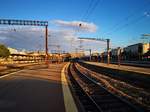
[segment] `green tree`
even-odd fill
[[[10,52],[8,48],[4,45],[0,44],[0,57],[4,58],[8,58],[10,54]]]

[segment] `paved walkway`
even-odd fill
[[[94,62],[87,62],[83,61],[88,64],[98,65],[96,66],[101,66],[109,68],[122,70],[135,72],[140,73],[146,74],[150,75],[150,69],[148,68],[137,67],[131,66],[121,65],[119,66],[114,64],[110,64],[108,65],[104,63]]]
[[[0,71],[2,71],[8,69],[7,66],[21,67],[32,66],[33,65],[44,64],[42,63],[21,63],[23,64],[19,63],[21,64],[0,64]]]
[[[5,66],[0,66],[0,71],[6,70],[8,68]]]
[[[0,112],[70,112],[77,112],[76,107],[76,106],[73,99],[71,94],[69,93],[70,91],[66,89],[68,86],[64,75],[62,70],[65,64],[51,64],[50,63],[49,68],[45,68],[45,66],[38,65],[40,66],[38,67],[32,67],[25,70],[22,70],[18,72],[10,74],[5,77],[0,78]],[[67,108],[66,106],[68,102],[70,106]],[[63,81],[62,78],[61,78],[63,75]],[[64,86],[64,87],[61,86],[65,85]],[[70,110],[67,109],[69,108]],[[73,110],[70,109],[75,109]]]

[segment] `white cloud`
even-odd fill
[[[34,50],[44,50],[45,44],[45,30],[46,29],[42,28],[25,27],[20,29],[19,28],[15,28],[15,32],[14,30],[5,30],[5,32],[1,31],[0,34],[0,43],[6,44],[8,46],[19,49]],[[71,30],[59,30],[49,29],[49,43],[47,44],[52,45],[60,45],[61,49],[62,50],[66,51],[70,51],[71,49],[71,40],[74,40],[74,42],[77,38],[75,34],[75,31]],[[49,51],[54,50],[57,48],[54,46],[49,46]],[[77,44],[73,46],[75,47],[79,46]]]
[[[92,23],[88,23],[80,21],[74,21],[70,22],[59,20],[52,21],[56,27],[54,28],[49,28],[49,32],[48,30],[49,36],[49,45],[60,45],[62,51],[75,51],[75,49],[79,47],[80,43],[80,42],[78,39],[77,31],[75,30],[79,30],[81,33],[90,32],[95,32],[97,28],[97,26],[96,25]],[[11,28],[5,27],[7,28],[3,30],[5,31],[0,30],[0,43],[2,43],[14,48],[20,49],[33,50],[45,50],[45,28],[33,27],[18,27],[14,26],[16,27],[9,27]],[[96,47],[98,44],[90,42],[83,42],[83,46],[86,46],[87,49],[87,43],[89,46],[89,48],[97,49]],[[53,46],[49,46],[49,51],[57,49],[57,48]],[[79,25],[79,24],[81,24],[80,28]],[[90,46],[95,45],[92,47]]]
[[[97,28],[97,26],[93,23],[89,23],[81,21],[67,21],[59,20],[55,20],[51,22],[57,25],[62,27],[69,28],[80,31],[81,33],[81,31],[88,32],[96,32]]]

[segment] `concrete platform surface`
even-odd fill
[[[83,61],[85,62],[83,63],[91,64],[99,66],[101,66],[109,68],[122,70],[135,72],[140,73],[141,73],[145,74],[150,75],[150,69],[149,68],[137,67],[132,66],[122,65],[119,66],[115,64],[111,64],[107,65],[106,63],[92,62]]]
[[[15,73],[8,75],[5,77],[0,78],[0,112],[65,112],[68,110],[65,108],[66,102],[64,101],[64,97],[66,93],[62,93],[64,92],[62,85],[64,82],[62,84],[61,73],[63,68],[66,63],[62,63],[64,64],[50,64],[48,68],[43,67],[39,67],[35,68],[33,67],[29,69],[25,69]],[[75,112],[78,110],[73,110],[73,112]],[[73,101],[74,102],[72,98],[71,101]]]

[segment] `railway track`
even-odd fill
[[[68,70],[68,74],[71,84],[74,89],[75,93],[78,97],[83,106],[85,111],[88,112],[143,112],[142,110],[137,107],[136,107],[128,102],[120,98],[106,90],[105,88],[101,86],[101,84],[94,80],[83,74],[78,70],[74,64],[75,63],[71,63]]]
[[[147,75],[140,73],[129,72],[124,70],[124,71],[116,69],[111,69],[100,66],[98,66],[94,65],[81,62],[79,62],[80,65],[92,71],[108,76],[118,80],[123,81],[137,87],[142,88],[148,91],[150,90],[150,84],[149,86],[150,80],[150,76],[148,75]],[[131,74],[133,75],[128,75]]]

